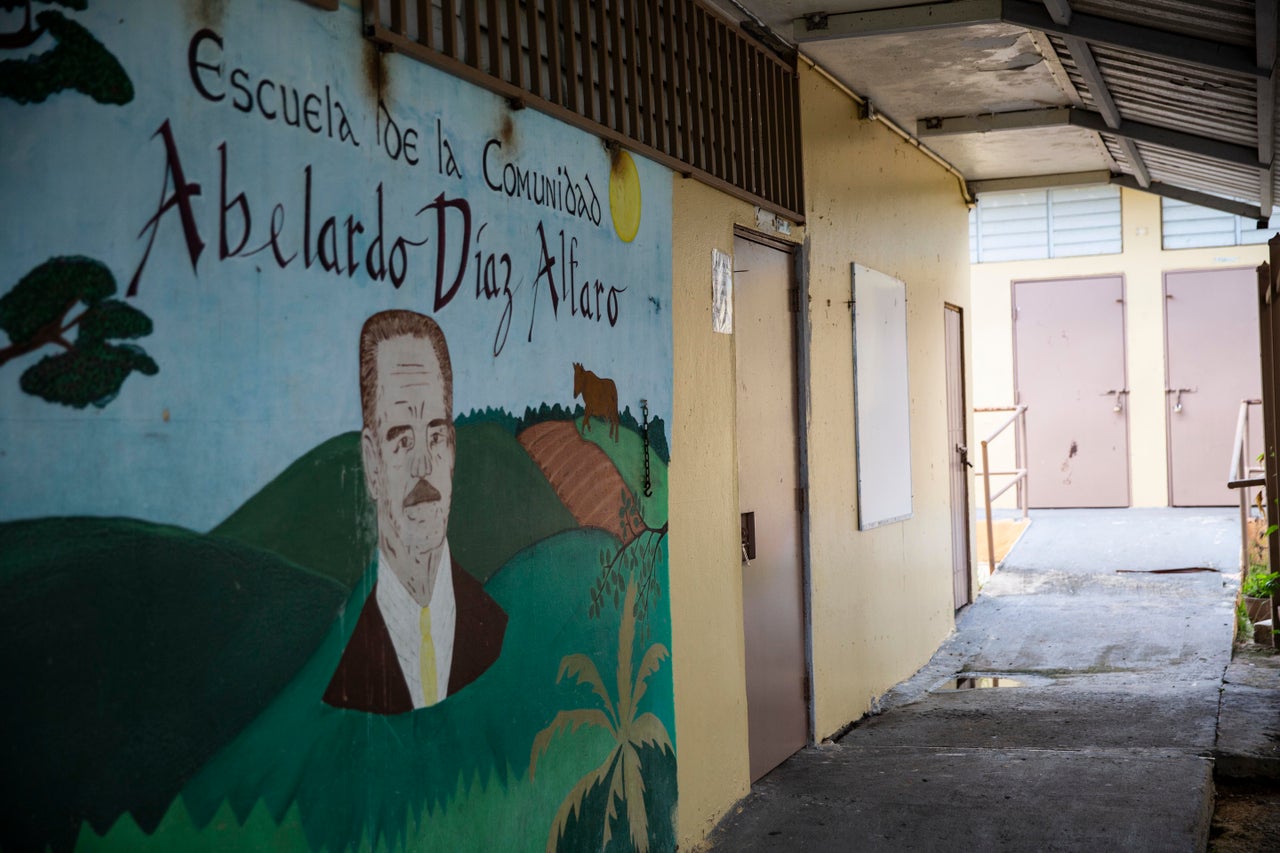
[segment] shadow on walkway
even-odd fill
[[[806,748],[766,777],[711,837],[714,849],[727,851],[1026,850],[1204,851],[1213,807],[1212,759],[1220,689],[1231,654],[1234,598],[1238,587],[1239,527],[1233,510],[1060,510],[1033,513],[1033,523],[976,601],[959,617],[956,631],[921,671],[883,696],[880,713],[864,719],[837,742]],[[941,690],[959,673],[1020,680],[1022,687]],[[1151,569],[1208,568],[1203,572],[1148,574]]]

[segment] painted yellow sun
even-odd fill
[[[629,153],[619,149],[613,154],[609,188],[609,199],[612,218],[616,233],[623,242],[631,242],[637,234],[641,219],[642,209],[641,186],[635,163]]]

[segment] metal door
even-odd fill
[[[1124,331],[1124,290],[1122,278],[1117,276],[1013,283],[1016,388],[1018,402],[1026,405],[1027,482],[1029,506],[1039,508],[1076,507],[1123,507],[1129,505],[1127,401]]]
[[[950,455],[951,517],[951,531],[954,605],[957,610],[971,601],[968,473],[969,466],[966,431],[962,312],[960,308],[945,304],[944,316],[947,399],[947,430]]]
[[[808,739],[803,593],[798,492],[798,443],[793,320],[789,290],[795,285],[790,254],[739,237],[735,240],[734,261],[737,438],[740,512],[743,522],[743,585],[745,653],[751,778],[755,781],[805,745]]]
[[[1170,503],[1175,506],[1217,506],[1237,504],[1239,497],[1226,484],[1239,408],[1242,399],[1257,399],[1261,394],[1259,333],[1255,269],[1235,269],[1169,272],[1165,274],[1166,394]],[[1250,447],[1261,451],[1261,418],[1251,418]]]

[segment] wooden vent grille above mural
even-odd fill
[[[689,0],[364,0],[366,35],[380,45],[418,59],[632,149],[663,164],[772,211],[803,220],[796,71],[735,26]]]

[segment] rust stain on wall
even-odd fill
[[[365,40],[363,44],[364,54],[362,67],[364,72],[363,79],[371,104],[376,105],[386,89],[389,81],[389,66],[386,55],[372,42]]]
[[[499,136],[503,144],[504,148],[510,148],[513,144],[515,136],[515,125],[509,112],[503,115],[499,131]]]
[[[227,0],[196,0],[189,6],[194,23],[201,28],[220,29],[226,13]]]

